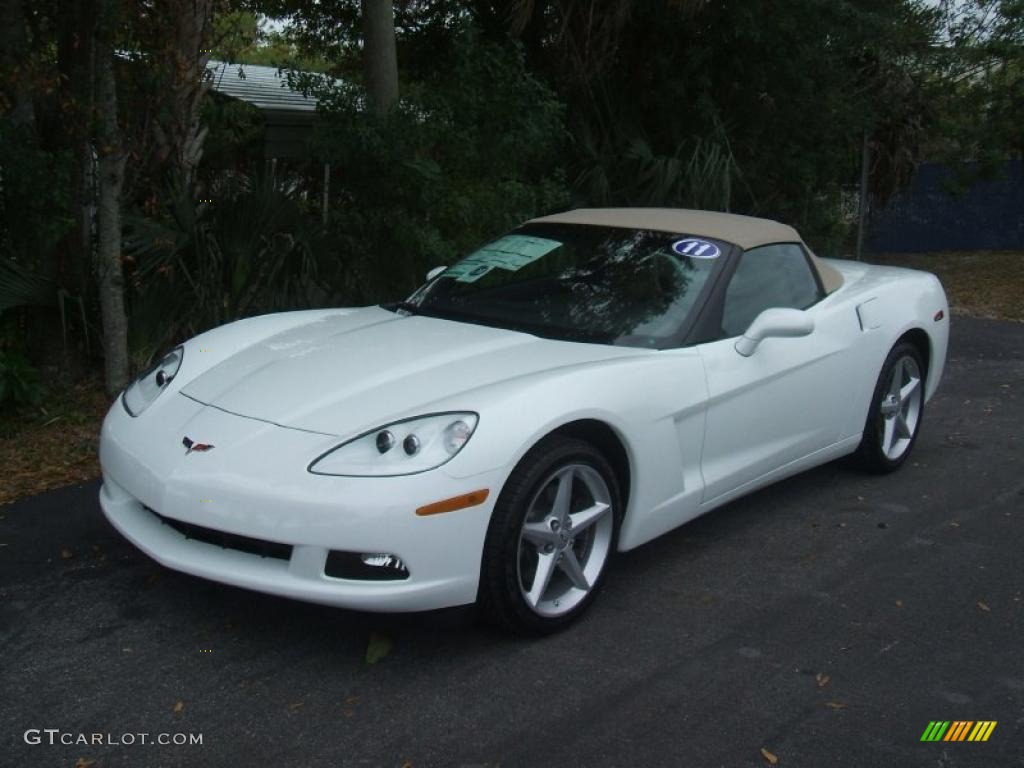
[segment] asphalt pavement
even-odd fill
[[[553,638],[520,641],[479,625],[467,609],[398,616],[363,614],[297,603],[206,582],[161,568],[117,535],[99,512],[96,483],[66,487],[0,509],[0,766],[636,766],[864,766],[1024,766],[1024,325],[955,318],[946,379],[930,404],[912,461],[892,477],[865,476],[839,462],[827,465],[737,501],[615,560],[605,592],[580,623]],[[930,721],[997,721],[985,743],[919,741]],[[144,744],[150,741],[201,736],[202,744]]]

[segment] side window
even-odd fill
[[[823,295],[804,250],[798,244],[775,244],[757,248],[744,252],[727,288],[723,306],[722,329],[725,338],[740,336],[763,310],[775,307],[805,309],[817,302]]]

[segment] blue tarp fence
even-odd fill
[[[911,185],[893,198],[885,208],[872,210],[869,218],[866,245],[870,252],[917,252],[951,250],[1024,250],[1024,160],[1008,161],[992,181],[979,181],[961,194],[952,194],[948,189],[955,175],[948,167],[936,164],[923,164],[916,173]]]

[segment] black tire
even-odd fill
[[[895,344],[884,362],[874,389],[861,441],[854,455],[857,465],[869,472],[877,474],[887,474],[895,471],[903,465],[911,453],[917,439],[924,416],[924,390],[926,369],[921,353],[915,345],[905,342]],[[905,358],[911,358],[921,375],[921,395],[918,413],[909,440],[899,457],[891,458],[886,454],[883,445],[885,422],[881,407],[897,364]]]
[[[620,490],[614,471],[604,456],[587,442],[574,438],[555,435],[544,439],[531,449],[511,473],[500,494],[494,509],[484,544],[478,600],[478,606],[485,620],[518,634],[542,635],[560,630],[572,623],[590,606],[603,585],[611,557],[615,554],[622,512]],[[612,523],[610,549],[600,574],[591,586],[589,591],[574,608],[561,616],[542,616],[532,608],[522,593],[519,575],[519,551],[521,531],[533,499],[544,489],[552,474],[560,468],[580,464],[587,466],[598,472],[610,492]]]

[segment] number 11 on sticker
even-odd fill
[[[695,238],[687,238],[673,243],[672,249],[676,254],[693,258],[706,259],[714,259],[720,256],[720,249],[714,244],[710,242]]]

